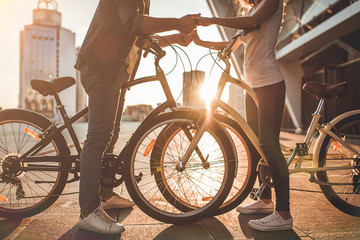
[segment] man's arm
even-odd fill
[[[152,34],[162,32],[173,30],[176,30],[182,33],[189,34],[195,29],[198,24],[198,19],[200,16],[200,14],[195,14],[191,15],[187,15],[183,17],[179,18],[158,18],[145,15],[140,15],[136,16],[135,23],[133,24],[138,24],[137,21],[141,22],[139,25],[138,31],[142,33],[148,34]]]
[[[153,35],[152,38],[157,40],[160,47],[164,47],[173,44],[178,44],[182,46],[187,46],[191,43],[193,39],[191,35],[190,34],[186,34],[181,33],[177,34],[161,36],[157,36]]]
[[[152,17],[147,15],[143,15],[139,13],[139,7],[138,1],[132,0],[114,0],[117,9],[118,15],[125,29],[136,34],[143,33],[147,34],[151,34],[163,32],[171,30],[176,30],[182,33],[188,34],[199,24],[198,21],[200,14],[189,15],[179,18],[162,18]]]

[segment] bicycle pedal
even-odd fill
[[[251,190],[250,197],[250,198],[254,200],[258,200],[258,198],[256,194],[259,189],[258,188],[254,188]]]

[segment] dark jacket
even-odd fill
[[[88,67],[107,75],[116,75],[120,64],[124,61],[128,54],[137,34],[141,25],[141,19],[140,15],[149,13],[149,3],[145,4],[143,0],[100,0],[79,53],[75,68],[78,69],[83,65],[87,65]]]

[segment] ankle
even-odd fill
[[[81,209],[80,214],[81,217],[84,218],[85,218],[93,212],[96,210],[94,209]]]
[[[277,213],[285,220],[289,220],[287,219],[291,218],[291,216],[290,211],[277,211]]]

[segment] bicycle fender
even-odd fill
[[[34,122],[44,122],[46,126],[46,128],[50,127],[50,126],[55,123],[45,116],[31,110],[25,109],[8,109],[4,110],[0,110],[0,119],[1,121],[1,116],[2,114],[10,116],[14,116],[15,119],[18,116],[24,116],[34,120]],[[65,156],[70,155],[70,150],[64,137],[62,133],[55,127],[57,141],[64,146]]]
[[[316,141],[315,146],[313,152],[313,168],[318,168],[319,166],[319,159],[320,149],[323,142],[327,134],[325,133],[321,133]],[[356,114],[360,114],[360,110],[352,110],[354,111],[349,111],[342,114],[336,117],[328,123],[330,123],[330,126],[334,126],[339,122],[344,119],[348,117]]]

